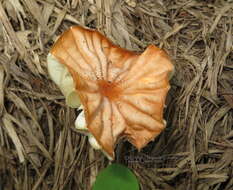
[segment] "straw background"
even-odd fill
[[[167,127],[156,140],[152,142],[140,152],[126,142],[121,142],[116,148],[116,162],[127,165],[139,179],[142,190],[184,190],[188,189],[209,190],[233,190],[233,1],[225,0],[0,0],[0,190],[70,190],[76,189],[84,190],[89,189],[99,170],[108,165],[109,161],[98,151],[94,151],[90,146],[85,136],[78,133],[74,128],[74,121],[78,113],[76,110],[67,107],[60,91],[48,76],[46,65],[46,57],[52,45],[59,35],[72,25],[80,25],[99,30],[115,43],[122,47],[135,51],[143,51],[149,44],[153,44],[165,50],[170,56],[174,63],[176,70],[171,82],[172,87],[167,98],[167,105],[164,117],[167,121]]]

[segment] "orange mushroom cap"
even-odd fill
[[[143,147],[150,141],[154,139],[165,127],[165,123],[163,119],[163,112],[166,96],[169,89],[169,73],[174,70],[173,65],[165,52],[153,45],[151,45],[141,54],[129,51],[112,44],[107,38],[97,31],[87,29],[77,26],[73,26],[62,34],[52,48],[50,53],[56,57],[59,61],[67,67],[72,76],[76,86],[77,93],[84,108],[84,112],[88,130],[96,139],[105,152],[113,158],[115,145],[120,137],[124,137],[139,149]]]

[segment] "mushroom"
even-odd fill
[[[90,132],[89,141],[95,148],[100,149],[111,159],[114,159],[114,148],[116,144],[121,138],[125,138],[139,150],[159,135],[166,125],[166,123],[163,118],[163,111],[165,104],[166,95],[170,87],[169,82],[169,74],[173,72],[174,67],[166,53],[162,50],[153,45],[148,46],[143,53],[135,53],[119,47],[113,44],[99,32],[77,26],[72,26],[60,36],[52,48],[48,57],[48,70],[52,79],[58,85],[65,96],[67,104],[73,107],[77,107],[81,104],[83,111],[77,118],[75,124],[78,128]],[[63,69],[55,69],[55,67]]]

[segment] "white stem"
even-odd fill
[[[71,75],[65,65],[61,64],[53,55],[49,53],[47,58],[48,66],[48,71],[51,78],[58,86],[62,92],[65,97],[67,105],[73,108],[76,108],[80,106],[80,100],[77,93],[73,79]]]

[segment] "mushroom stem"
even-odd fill
[[[60,63],[59,62],[53,55],[49,53],[47,59],[48,63],[49,62],[48,66],[48,70],[49,74],[52,79],[57,85],[58,86],[65,97],[67,105],[73,108],[76,108],[80,106],[80,100],[77,93],[73,79],[66,66]]]

